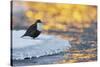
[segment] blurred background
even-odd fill
[[[85,5],[69,4],[60,4],[50,3],[46,3],[32,2],[14,1],[13,4],[13,27],[14,29],[19,28],[22,26],[22,28],[24,27],[28,27],[29,25],[34,24],[34,22],[38,19],[39,19],[45,23],[44,29],[47,30],[53,30],[68,31],[69,28],[73,26],[74,27],[80,29],[84,28],[88,28],[89,27],[91,23],[95,23],[97,20],[96,21],[97,15],[97,10],[96,6]]]
[[[69,40],[72,46],[71,50],[69,51],[70,55],[70,58],[66,60],[66,59],[59,62],[59,63],[74,62],[94,61],[98,60],[97,59],[97,6],[93,5],[89,5],[75,4],[71,4],[53,3],[48,3],[38,2],[20,1],[13,1],[12,10],[12,29],[15,30],[27,29],[30,25],[34,24],[34,22],[38,19],[39,19],[43,22],[44,26],[43,28],[45,33],[48,34],[53,34],[64,39]]]

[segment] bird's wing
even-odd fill
[[[31,32],[36,30],[36,25],[32,24],[34,25],[32,25],[27,29],[27,33],[31,33]]]

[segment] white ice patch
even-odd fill
[[[12,49],[12,55],[13,57],[11,58],[16,59],[23,59],[27,57],[31,58],[32,57],[38,57],[46,55],[50,55],[55,54],[61,52],[62,52],[66,49],[69,49],[71,46],[67,40],[64,40],[57,37],[53,35],[40,34],[36,39],[28,38],[21,38],[21,36],[26,32],[23,30],[19,31],[15,31],[14,29],[12,36],[13,37],[12,40],[12,47],[13,51]]]

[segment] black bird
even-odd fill
[[[36,23],[30,26],[22,37],[27,36],[29,36],[33,38],[33,39],[40,35],[41,31],[42,24],[41,20],[38,20],[35,22]]]

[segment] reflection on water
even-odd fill
[[[81,62],[96,61],[97,59],[97,23],[91,23],[90,27],[81,29],[84,31],[82,32],[78,31],[78,29],[74,30],[76,29],[74,28],[73,32],[71,27],[71,32],[69,28],[69,31],[64,33],[61,35],[58,34],[59,36],[67,40],[69,40],[72,46],[72,47],[69,52],[70,54],[69,59],[60,61],[57,63],[68,63]],[[67,56],[65,55],[64,55],[65,57]]]

